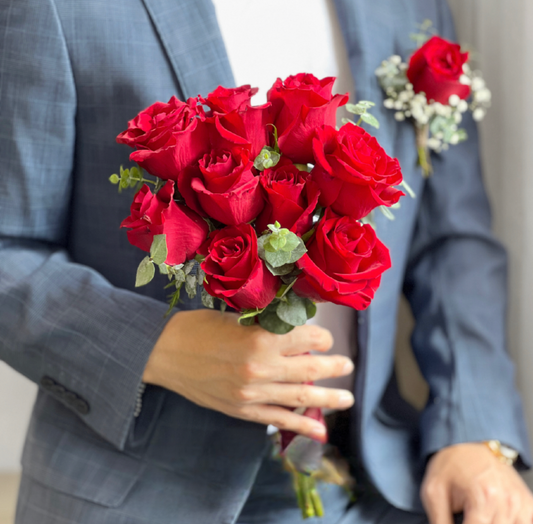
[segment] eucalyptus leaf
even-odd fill
[[[160,273],[161,274],[168,275],[169,273],[169,272],[167,264],[163,263],[162,263],[158,265]]]
[[[239,323],[244,326],[251,326],[255,325],[256,321],[255,322],[255,317],[248,317],[246,318],[242,318],[244,319],[239,318]]]
[[[186,276],[183,270],[181,269],[177,269],[176,271],[175,269],[174,277],[177,284],[181,284],[185,282],[186,278]]]
[[[239,323],[244,324],[244,322],[254,318],[255,317],[261,314],[265,309],[266,308],[261,308],[263,309],[252,309],[244,310],[238,320]],[[253,320],[252,324],[256,322]],[[252,325],[250,324],[245,324],[248,325]]]
[[[317,307],[315,303],[309,299],[305,299],[305,300],[307,319],[311,319],[315,317],[317,311]]]
[[[189,298],[191,299],[195,297],[197,293],[197,285],[196,276],[194,275],[190,275],[190,274],[186,276],[185,281],[185,289],[187,293]]]
[[[276,312],[279,318],[286,323],[295,326],[300,326],[305,324],[307,320],[307,310],[305,300],[297,295],[291,290],[284,298],[284,300],[280,301],[277,307]]]
[[[300,245],[300,241],[299,237],[295,234],[292,232],[285,236],[286,241],[284,246],[281,249],[284,251],[289,251],[289,252],[294,250]]]
[[[117,174],[113,174],[109,177],[109,181],[113,184],[118,184],[120,180],[118,175]]]
[[[281,251],[277,251],[273,252],[266,250],[265,253],[265,260],[273,267],[277,268],[292,262],[291,258],[292,252]]]
[[[159,235],[155,235],[152,242],[150,250],[151,257],[154,263],[158,265],[163,264],[168,256],[168,252],[165,233]]]
[[[307,251],[305,244],[301,238],[297,237],[298,239],[298,245],[295,249],[291,251],[290,256],[290,263],[294,263],[298,261]]]
[[[194,260],[187,261],[183,266],[183,272],[187,275],[191,272],[195,265],[196,261],[193,259]]]
[[[214,309],[214,297],[212,296],[202,287],[201,292],[201,299],[203,306],[210,309]]]
[[[294,327],[280,319],[277,314],[273,311],[265,311],[258,316],[259,324],[266,330],[272,333],[279,334],[285,334],[291,331]]]
[[[268,270],[275,276],[284,276],[289,274],[293,272],[295,268],[294,264],[286,264],[276,268],[272,266],[267,262],[265,262],[266,265]]]
[[[366,113],[361,114],[361,119],[366,123],[375,128],[379,129],[380,126],[379,122],[376,117],[375,117],[369,113],[364,112]]]
[[[147,284],[154,278],[155,272],[155,268],[152,262],[147,255],[141,262],[138,267],[136,277],[135,287],[143,286]]]

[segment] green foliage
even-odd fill
[[[274,275],[285,275],[291,273],[294,269],[293,264],[301,258],[307,251],[303,240],[295,234],[285,228],[281,228],[279,222],[267,225],[270,232],[263,235],[258,239],[258,248],[259,256],[266,262],[269,269]]]
[[[155,268],[153,263],[150,257],[146,256],[141,262],[138,267],[136,275],[135,287],[143,286],[147,284],[154,278],[155,272]]]
[[[168,252],[165,233],[159,235],[155,235],[150,249],[150,253],[151,259],[155,264],[160,265],[164,263],[168,255]]]
[[[376,117],[370,114],[368,110],[375,106],[375,103],[368,101],[360,101],[356,104],[346,104],[346,110],[351,113],[357,115],[360,117],[357,123],[354,122],[348,119],[343,119],[343,123],[351,123],[356,125],[360,125],[363,121],[364,122],[371,126],[379,129],[379,122]]]
[[[292,326],[297,326],[304,325],[308,319],[307,314],[306,299],[301,298],[291,290],[279,303],[276,309],[277,316],[284,322]]]
[[[131,188],[135,188],[137,192],[142,186],[145,183],[153,184],[156,191],[166,182],[156,177],[156,181],[144,178],[143,169],[139,166],[135,166],[129,169],[125,169],[120,165],[120,175],[113,174],[109,177],[109,181],[113,184],[118,186],[119,193],[124,189]]]
[[[243,325],[251,325],[255,324],[255,317],[261,314],[264,310],[264,308],[262,309],[252,309],[244,310],[238,320],[239,323]]]
[[[273,148],[269,146],[264,146],[259,154],[254,161],[254,166],[257,170],[262,171],[274,167],[279,161],[281,157],[280,153]]]

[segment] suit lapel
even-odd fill
[[[214,7],[210,0],[142,0],[153,22],[176,75],[184,98],[195,97],[199,94],[206,95],[220,85],[230,87],[234,85],[233,76],[219,28]]]

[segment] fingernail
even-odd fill
[[[353,362],[349,361],[347,361],[343,367],[342,371],[343,375],[347,375],[351,373],[354,369],[354,365]]]
[[[339,407],[343,408],[347,408],[352,406],[354,402],[354,398],[352,394],[349,392],[344,392],[340,394],[339,393],[339,397],[338,401]]]
[[[319,426],[314,427],[311,433],[312,437],[318,439],[323,439],[326,435],[326,430],[325,426],[321,425]]]

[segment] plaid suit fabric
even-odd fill
[[[133,290],[134,274],[141,257],[117,226],[128,213],[128,197],[118,195],[106,179],[121,164],[128,165],[128,149],[113,142],[130,117],[156,100],[168,100],[173,93],[184,98],[234,83],[210,0],[90,0],[0,0],[0,358],[38,384],[46,376],[86,401],[90,412],[82,414],[51,391],[39,392],[23,457],[25,476],[43,487],[107,508],[123,508],[152,467],[167,473],[175,489],[167,504],[180,504],[182,523],[196,514],[195,522],[233,522],[247,498],[267,445],[264,428],[198,407],[178,395],[153,387],[147,389],[140,418],[133,420],[136,394],[147,358],[164,325],[165,295],[158,285]],[[434,20],[444,37],[454,35],[446,0],[336,0],[336,4],[359,97],[374,100],[382,127],[376,134],[386,150],[400,159],[405,177],[418,194],[417,200],[405,199],[394,223],[377,216],[378,235],[391,250],[394,267],[388,272],[369,312],[360,316],[356,398],[351,427],[353,457],[389,501],[406,510],[421,510],[418,489],[426,457],[441,447],[466,440],[498,438],[518,450],[526,464],[530,457],[519,398],[513,387],[513,368],[504,348],[505,254],[491,235],[488,207],[480,179],[475,125],[465,122],[471,140],[435,160],[435,175],[424,183],[416,167],[413,130],[407,123],[399,125],[379,103],[383,96],[372,71],[381,60],[395,52],[406,56],[412,46],[408,34],[425,17]],[[419,364],[431,387],[431,398],[420,418],[405,408],[391,384],[397,300],[403,287],[418,321],[413,340]],[[184,301],[182,309],[200,308],[199,301]]]

